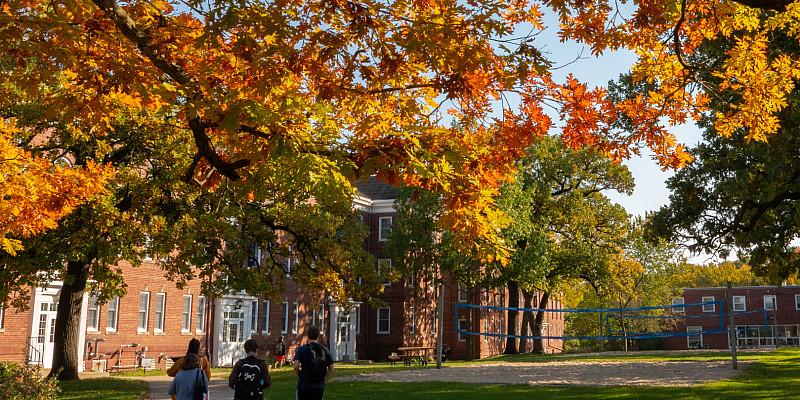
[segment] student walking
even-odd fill
[[[208,397],[208,379],[205,372],[200,367],[200,361],[198,355],[189,353],[183,359],[182,368],[175,376],[168,390],[168,395],[173,395],[176,400],[206,400]]]
[[[319,343],[320,330],[316,326],[312,326],[307,329],[308,343],[300,347],[295,353],[293,364],[295,373],[298,375],[297,396],[297,400],[322,400],[324,392],[326,378],[333,374],[334,368],[333,361],[329,351],[326,347]]]
[[[197,338],[192,338],[188,344],[188,348],[186,354],[194,354],[198,356],[200,361],[200,366],[206,374],[209,379],[211,376],[211,365],[209,361],[206,357],[199,355],[199,352],[201,343]],[[182,369],[182,365],[184,361],[185,357],[184,357],[175,361],[175,362],[167,371],[167,375],[171,377],[175,377],[178,372]]]
[[[286,346],[284,343],[284,338],[281,334],[273,349],[273,355],[275,356],[275,360],[274,369],[280,368],[284,365],[286,352]]]
[[[247,354],[247,357],[238,361],[234,366],[229,378],[229,387],[234,389],[234,400],[263,400],[263,390],[271,386],[271,378],[266,363],[262,360],[257,358],[258,344],[254,339],[249,339],[244,344],[244,348]]]

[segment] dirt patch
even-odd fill
[[[561,362],[555,361],[544,363],[490,363],[449,367],[439,370],[432,368],[371,373],[339,378],[343,380],[360,381],[404,382],[422,382],[439,381],[490,384],[567,385],[617,386],[621,385],[674,386],[686,386],[735,377],[738,372],[731,369],[730,362],[720,361],[577,361]],[[745,366],[740,363],[740,368]]]

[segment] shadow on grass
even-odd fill
[[[75,381],[66,381],[59,384],[61,391],[58,399],[65,400],[135,400],[146,399],[148,392],[148,386],[146,382],[138,380],[113,378],[94,378]]]

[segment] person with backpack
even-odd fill
[[[205,372],[200,367],[200,358],[195,354],[190,353],[185,356],[182,364],[182,368],[175,376],[168,390],[168,394],[175,396],[175,400],[206,400],[208,395],[208,379]]]
[[[244,343],[244,347],[247,357],[238,361],[234,366],[229,377],[229,387],[234,389],[234,400],[263,400],[263,390],[271,386],[271,378],[266,363],[262,360],[256,357],[259,345],[255,339],[249,339]]]
[[[333,374],[334,369],[333,360],[327,348],[319,343],[320,330],[315,326],[310,326],[307,331],[308,339],[308,343],[298,349],[295,353],[293,364],[295,373],[298,375],[297,396],[297,400],[322,400],[324,391],[326,378]]]

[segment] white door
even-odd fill
[[[42,364],[44,368],[48,368],[52,367],[53,350],[55,334],[55,326],[57,311],[57,296],[44,294],[36,297],[34,315],[33,333],[31,339],[28,351],[28,358],[31,364]]]
[[[351,361],[356,359],[356,355],[355,351],[356,343],[355,330],[353,325],[356,319],[355,313],[357,309],[353,308],[348,312],[339,307],[336,307],[336,325],[334,341],[334,349],[333,354],[337,361]]]
[[[221,302],[221,308],[222,312],[220,316],[221,323],[218,330],[216,365],[221,366],[231,366],[240,359],[246,357],[246,354],[243,347],[245,341],[250,338],[250,328],[251,312],[250,305],[243,305],[241,301],[238,302],[238,307],[236,301],[226,299]]]

